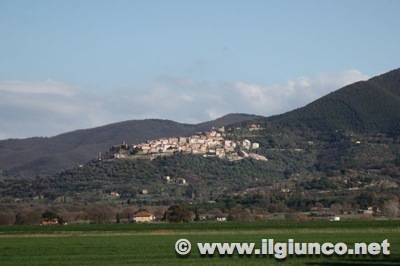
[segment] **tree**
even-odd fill
[[[57,220],[58,222],[58,224],[63,224],[65,223],[64,219],[54,212],[50,211],[46,211],[41,215],[42,219],[50,221],[48,220]]]
[[[229,219],[230,220],[246,222],[249,222],[254,221],[254,216],[249,209],[243,208],[234,208],[230,210]]]
[[[57,214],[51,211],[45,211],[44,214],[43,212],[41,217],[44,219],[49,220],[57,219],[59,218]]]
[[[24,220],[22,215],[21,213],[17,213],[15,216],[15,225],[20,225],[24,224]]]
[[[393,200],[386,201],[383,206],[383,212],[385,216],[392,218],[398,217],[400,213],[400,211],[399,206],[400,208],[399,202],[397,199],[393,199]]]
[[[0,225],[11,225],[15,223],[15,217],[13,213],[5,211],[1,212],[0,213]]]
[[[41,220],[40,212],[37,210],[22,209],[16,214],[15,219],[15,224],[19,225],[26,224],[39,224]]]
[[[363,192],[358,196],[356,198],[356,202],[359,204],[360,208],[365,209],[373,205],[376,201],[376,195],[373,193],[367,192]]]
[[[400,167],[400,155],[399,153],[394,161],[394,164],[399,167]]]
[[[120,218],[122,219],[126,219],[129,223],[133,221],[133,215],[135,211],[135,208],[133,207],[126,207],[128,208],[124,208],[121,213]]]
[[[88,209],[87,211],[89,219],[92,223],[102,224],[111,222],[115,216],[115,212],[109,207],[105,205],[95,205]]]
[[[188,222],[193,220],[193,213],[185,208],[185,207],[178,205],[174,205],[170,207],[169,207],[165,213],[164,216],[165,220],[169,222],[176,222],[174,223],[183,222]]]
[[[343,208],[341,204],[339,203],[334,203],[330,206],[330,210],[335,214],[340,214],[342,212]]]

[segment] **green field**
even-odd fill
[[[45,227],[35,226],[6,226],[0,227],[0,265],[352,265],[357,263],[361,265],[400,265],[400,223],[396,221],[352,221],[335,223],[329,222],[311,222],[301,223],[277,221],[260,223],[204,223],[182,224],[146,224],[78,225],[54,226]],[[193,243],[198,242],[258,242],[263,238],[273,238],[277,241],[286,241],[290,238],[300,241],[315,242],[380,242],[385,239],[389,239],[392,254],[388,256],[366,257],[288,257],[284,262],[268,256],[225,256],[201,257],[195,249],[188,257],[178,257],[173,249],[176,239],[187,238]]]

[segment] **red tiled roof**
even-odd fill
[[[150,217],[154,215],[146,210],[140,210],[134,213],[134,217]]]

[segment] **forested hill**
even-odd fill
[[[113,145],[119,144],[123,141],[134,144],[149,140],[163,137],[180,136],[190,135],[198,131],[208,130],[213,127],[219,127],[238,122],[255,119],[258,116],[242,114],[229,114],[218,119],[198,124],[184,124],[168,120],[152,119],[127,121],[89,129],[75,131],[48,138],[38,138],[16,139],[6,140],[0,141],[0,169],[4,170],[12,175],[27,177],[32,177],[36,175],[50,175],[75,166],[78,164],[83,164],[95,158],[98,152],[107,150]]]
[[[340,129],[367,133],[380,132],[398,135],[400,132],[400,68],[378,76],[365,81],[361,81],[344,87],[321,98],[301,108],[279,115],[268,118],[267,121],[295,127],[307,127],[323,131],[330,131]]]

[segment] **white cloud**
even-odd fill
[[[92,122],[93,113],[98,112],[100,118],[101,110],[96,103],[97,100],[95,96],[90,96],[90,100],[82,96],[78,89],[63,83],[48,80],[43,82],[28,82],[14,81],[0,82],[0,134],[2,138],[9,137],[20,137],[53,135],[78,128],[94,126]]]
[[[31,94],[45,94],[54,95],[71,96],[75,94],[75,89],[68,85],[63,83],[49,80],[42,82],[34,82],[12,81],[6,81],[0,82],[0,92],[18,93]]]
[[[129,119],[158,118],[170,119],[182,122],[193,123],[214,119],[228,113],[239,112],[258,114],[267,116],[284,112],[304,105],[334,90],[359,80],[364,80],[369,78],[357,70],[350,70],[339,73],[323,74],[313,77],[301,77],[288,81],[283,84],[257,84],[245,81],[217,82],[196,81],[186,78],[179,78],[163,77],[156,80],[146,88],[116,91],[114,90],[107,93],[83,94],[84,90],[54,81],[36,82],[32,83],[17,81],[0,82],[0,138],[52,135],[80,128],[86,128]]]
[[[322,74],[315,77],[301,77],[296,79],[290,80],[285,84],[267,85],[254,84],[241,81],[233,83],[233,87],[243,99],[243,104],[245,104],[249,107],[247,110],[259,113],[267,116],[280,113],[303,106],[318,98],[344,86],[358,81],[368,79],[368,76],[357,70],[350,70],[339,73],[327,74]]]

